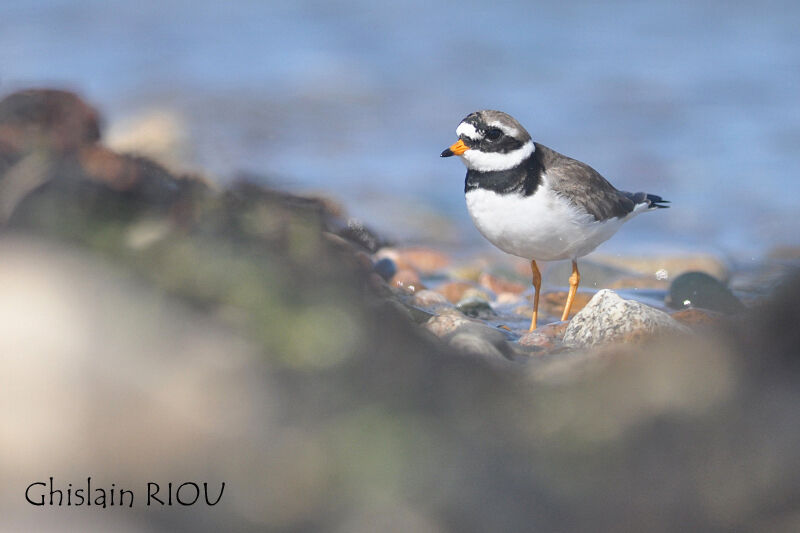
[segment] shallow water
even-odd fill
[[[683,1],[658,4],[629,2],[573,2],[560,7],[517,1],[494,3],[463,0],[457,4],[346,2],[159,2],[24,0],[0,6],[0,93],[30,85],[56,84],[78,90],[103,110],[111,123],[156,108],[171,109],[185,120],[189,136],[187,161],[225,181],[240,170],[274,178],[276,184],[290,189],[320,191],[340,199],[350,211],[394,237],[477,244],[482,240],[469,222],[463,203],[463,166],[437,156],[454,138],[454,127],[466,113],[482,107],[500,108],[514,114],[540,142],[593,165],[620,188],[653,192],[673,200],[673,208],[638,218],[603,248],[608,250],[709,248],[742,257],[761,254],[774,245],[800,243],[796,216],[800,169],[796,154],[800,133],[800,7],[796,2],[762,2],[738,5]]]

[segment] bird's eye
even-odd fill
[[[496,128],[492,128],[487,130],[485,134],[485,138],[491,141],[494,141],[500,138],[503,134],[503,133],[500,129]]]

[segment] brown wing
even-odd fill
[[[635,205],[634,200],[618,190],[589,165],[565,156],[535,142],[535,151],[540,159],[550,188],[565,197],[600,221],[612,218],[625,216],[633,210]]]

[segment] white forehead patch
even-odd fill
[[[488,126],[497,128],[504,132],[507,135],[511,137],[517,138],[519,134],[519,130],[516,128],[507,126],[498,121],[493,121],[487,124]]]
[[[457,136],[465,136],[471,139],[477,140],[483,137],[480,135],[473,125],[467,122],[461,122],[457,128],[456,131]]]
[[[513,151],[507,153],[491,152],[483,152],[476,149],[469,149],[459,156],[469,169],[483,172],[500,171],[512,168],[520,164],[534,152],[535,148],[533,142],[529,140],[519,148]]]

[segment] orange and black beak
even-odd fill
[[[449,157],[455,155],[460,155],[469,149],[461,139],[460,139],[452,145],[441,153],[439,157]]]

